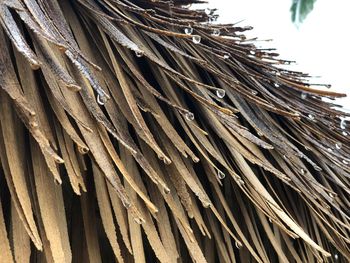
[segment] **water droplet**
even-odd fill
[[[341,129],[345,129],[346,127],[346,120],[343,118],[342,118],[340,123],[340,127]]]
[[[58,186],[62,184],[62,181],[59,179],[54,179],[54,183]]]
[[[303,168],[300,170],[301,174],[305,174],[306,172]]]
[[[245,184],[243,180],[242,179],[238,179],[238,182],[237,180],[238,185],[243,186]]]
[[[207,8],[204,10],[207,15],[210,15],[212,12],[213,11],[209,8]]]
[[[236,240],[235,245],[237,249],[241,249],[242,248],[242,244],[238,241],[237,242]]]
[[[220,30],[218,29],[214,29],[212,33],[213,36],[219,36],[220,34]]]
[[[224,98],[226,93],[224,89],[217,89],[216,92],[216,96],[221,99]]]
[[[224,175],[226,174],[221,171],[219,169],[217,173],[217,178],[221,180],[225,178],[226,175]]]
[[[336,194],[331,192],[329,194],[330,198],[335,198],[336,196]]]
[[[136,57],[140,57],[139,58],[143,56],[144,52],[142,51],[136,50],[138,51],[135,51],[135,52]]]
[[[107,101],[107,97],[103,95],[98,94],[97,97],[97,103],[100,105],[104,105]]]
[[[303,100],[307,98],[307,94],[305,93],[301,93],[301,99],[303,99]]]
[[[342,146],[342,144],[340,143],[336,143],[335,146],[337,150],[340,150]]]
[[[322,168],[319,166],[315,165],[313,166],[316,171],[322,171]]]
[[[230,58],[230,55],[228,54],[226,54],[222,57],[227,60],[228,59]]]
[[[169,194],[171,192],[169,188],[164,188],[163,190],[164,194]]]
[[[268,219],[270,223],[272,223],[272,219],[269,217]]]
[[[195,44],[199,44],[201,41],[201,36],[197,35],[194,35],[192,38],[193,43]]]
[[[274,83],[275,88],[276,87],[277,87],[281,86],[277,83]]]
[[[216,14],[214,15],[210,15],[208,21],[209,19],[209,23],[210,21],[211,23],[217,21],[217,20],[219,16]]]
[[[258,94],[258,91],[254,90],[251,91],[251,92],[254,96]]]
[[[194,163],[197,163],[201,160],[199,158],[194,156],[193,158],[192,156],[192,159]]]
[[[250,54],[255,55],[256,52],[252,50],[250,50]]]
[[[189,121],[193,121],[194,119],[194,114],[190,112],[188,112],[185,114],[185,118]]]
[[[258,136],[263,136],[263,133],[259,131],[258,132]]]
[[[89,152],[89,148],[80,146],[78,146],[78,150],[81,154],[85,154]]]
[[[345,136],[349,135],[348,134],[346,131],[344,131],[341,133]]]
[[[334,151],[330,148],[327,148],[328,153],[329,152],[333,152]]]
[[[168,165],[171,164],[171,160],[170,159],[165,157],[166,156],[158,155],[158,158],[164,162],[164,164]]]
[[[32,121],[28,124],[32,127],[35,128],[39,126],[38,123],[39,122],[33,121]]]
[[[209,208],[211,205],[211,203],[209,202],[202,202],[203,207],[205,208]]]
[[[131,202],[127,201],[129,200],[123,200],[122,198],[122,203],[125,208],[128,209],[131,207]]]
[[[134,220],[137,224],[141,224],[145,222],[145,220],[144,219],[139,217],[135,217]]]
[[[309,113],[308,117],[310,120],[314,120],[315,119],[314,115],[310,114]]]
[[[346,165],[350,163],[348,161],[344,159],[342,162]]]
[[[339,257],[338,254],[334,254],[335,261],[336,259],[337,261]]]
[[[193,33],[193,28],[191,27],[186,27],[184,30],[185,34],[190,35]]]

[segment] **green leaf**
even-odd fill
[[[290,10],[291,12],[291,18],[293,22],[293,23],[298,24],[302,23],[310,12],[313,10],[314,4],[317,1],[315,0],[294,0]]]

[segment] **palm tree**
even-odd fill
[[[282,69],[289,61],[281,60],[272,50],[255,47],[254,40],[245,38],[244,33],[250,27],[240,27],[234,24],[210,24],[216,16],[213,10],[191,10],[186,6],[201,0],[162,1],[94,0],[2,0],[0,7],[0,262],[7,262],[191,262],[287,262],[346,261],[350,257],[349,234],[349,138],[344,113],[335,105],[322,99],[346,96],[312,86],[308,74]]]

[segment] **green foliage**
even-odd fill
[[[310,12],[313,10],[314,4],[317,1],[315,0],[293,0],[293,3],[290,10],[291,10],[291,16],[293,23],[298,24],[302,23]]]

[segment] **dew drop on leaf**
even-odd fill
[[[190,35],[193,33],[193,28],[191,27],[186,27],[184,30],[185,34]]]
[[[217,178],[221,180],[225,178],[226,175],[224,175],[226,174],[221,171],[219,169],[217,173]]]
[[[195,44],[199,44],[201,41],[201,36],[197,35],[194,35],[192,38],[193,43]]]
[[[107,100],[106,96],[98,94],[97,97],[97,103],[100,105],[104,105],[107,101]]]
[[[193,121],[194,119],[194,114],[190,112],[188,112],[185,114],[185,118],[189,121]]]
[[[220,34],[220,30],[218,29],[214,29],[212,33],[213,36],[219,36]]]
[[[216,96],[221,99],[222,98],[224,98],[226,93],[224,89],[217,89],[216,92]]]

